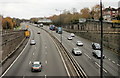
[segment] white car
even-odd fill
[[[71,40],[72,40],[72,37],[70,36],[66,39]]]
[[[73,33],[71,33],[71,37],[75,37],[75,34]]]
[[[79,46],[83,46],[83,43],[81,41],[77,41],[76,45]]]
[[[35,40],[31,40],[30,45],[35,45],[36,44]]]
[[[78,48],[73,48],[72,53],[75,55],[82,55],[82,51]]]

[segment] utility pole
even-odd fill
[[[100,15],[101,28],[101,55],[100,66],[101,64],[100,71],[100,77],[103,78],[103,22],[102,9],[102,0],[100,0],[100,9],[101,17]]]

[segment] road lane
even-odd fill
[[[57,50],[52,40],[48,34],[44,31],[40,29],[34,27],[32,26],[29,27],[33,30],[31,32],[34,34],[31,34],[31,39],[34,39],[36,41],[36,45],[28,45],[26,49],[25,49],[23,53],[20,57],[10,69],[5,75],[6,76],[46,76],[44,75],[49,76],[67,76],[67,74],[61,59]],[[37,72],[39,73],[33,72],[31,72],[31,65],[33,61],[35,61],[36,60],[40,60],[42,62],[43,68],[42,72]],[[38,33],[36,32],[40,30],[41,32],[41,34],[36,34]],[[27,43],[30,44],[30,42]]]
[[[99,74],[99,70],[100,72],[98,64],[99,66],[100,64],[100,60],[93,57],[92,54],[93,49],[92,49],[91,45],[91,41],[81,38],[78,38],[77,36],[70,41],[71,40],[67,40],[67,37],[71,34],[64,31],[62,37],[63,35],[63,43],[67,48],[70,53],[72,49],[72,48],[77,47],[76,45],[76,41],[81,40],[84,44],[84,46],[83,47],[79,47],[83,52],[84,54],[85,52],[85,57],[86,55],[85,59],[84,57],[82,61],[80,61],[81,57],[81,56],[77,58],[75,56],[75,59],[79,62],[80,66],[81,64],[82,66],[89,76],[93,75],[91,76],[97,75],[98,77]],[[118,76],[119,72],[118,73],[119,68],[117,64],[113,64],[117,62],[112,61],[114,62],[112,62],[108,61],[108,59],[104,59],[104,65],[103,63],[105,70],[104,68],[105,76],[107,72],[108,74],[106,75],[110,75],[110,74],[114,76]],[[60,40],[61,36],[60,34],[55,33],[55,31],[51,31],[47,29],[49,28],[45,27],[46,29]],[[92,72],[90,72],[86,70],[89,69],[90,67],[92,71],[93,70]],[[91,58],[91,60],[88,60],[87,58],[87,62],[86,59],[86,56],[88,58],[90,59]],[[87,63],[83,63],[81,62],[85,62],[86,61],[86,62]],[[97,72],[96,74],[96,70],[97,69],[98,74]],[[104,51],[106,52],[106,48]],[[95,73],[93,73],[94,70],[95,72]],[[97,64],[97,68],[96,66]]]

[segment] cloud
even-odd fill
[[[65,10],[63,9],[71,10],[71,8],[76,8],[79,12],[80,10],[81,9],[85,7],[89,7],[90,8],[96,4],[99,4],[99,0],[83,0],[85,1],[81,0],[0,0],[0,6],[1,8],[0,13],[4,15],[5,16],[9,16],[23,18],[28,18],[35,17],[48,16],[60,13],[54,10],[56,9]],[[118,5],[118,3],[116,3],[120,0],[103,0],[103,4],[108,7],[109,6],[117,7]]]

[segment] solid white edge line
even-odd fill
[[[50,37],[55,45],[59,53],[63,63],[65,67],[67,73],[70,78],[70,74],[66,65],[62,55],[58,47],[52,38]]]
[[[3,73],[0,78],[2,78],[9,70],[19,58],[21,56],[25,49],[26,49],[26,47],[28,46],[28,43],[26,45],[20,54],[18,55],[18,57],[13,61],[13,63],[8,67],[7,70]],[[28,42],[30,42],[30,38]],[[32,34],[32,31],[31,34]],[[31,30],[31,29],[30,29]],[[30,37],[31,38],[31,37]]]

